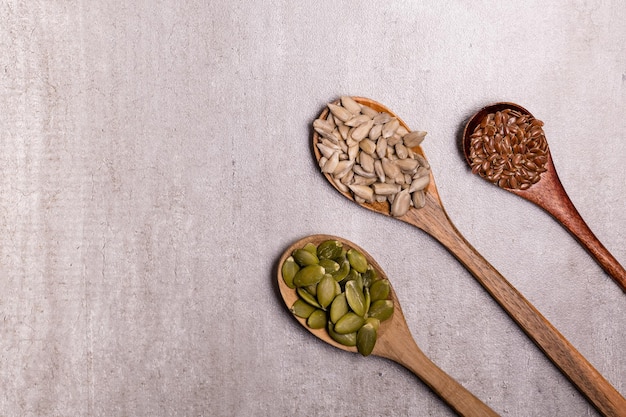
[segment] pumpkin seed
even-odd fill
[[[348,260],[346,258],[341,264],[341,266],[339,270],[331,274],[335,280],[335,281],[339,282],[346,278],[350,271],[350,264]]]
[[[342,317],[349,312],[349,307],[347,302],[345,293],[339,293],[334,299],[331,304],[329,313],[331,322],[335,323]]]
[[[349,272],[345,278],[339,283],[345,288],[346,283],[349,281],[354,280],[362,283],[362,279],[357,271],[351,268]]]
[[[321,243],[317,246],[317,257],[320,259],[332,259],[336,258],[341,255],[342,248],[342,244],[336,240],[328,240]]]
[[[336,272],[340,269],[340,265],[336,262],[331,259],[322,259],[319,261],[319,265],[322,266],[327,274],[333,274],[331,273]]]
[[[392,316],[394,310],[394,306],[392,300],[377,300],[371,304],[368,314],[369,317],[373,317],[378,319],[382,322],[388,319]]]
[[[303,267],[305,266],[318,264],[319,260],[317,256],[309,250],[303,248],[301,249],[296,249],[292,254],[294,259],[299,265]]]
[[[310,294],[315,297],[317,296],[317,284],[313,284],[303,287],[301,287],[305,290]]]
[[[355,280],[351,280],[346,283],[345,288],[346,299],[348,304],[354,313],[358,315],[364,317],[367,311],[366,308],[366,303],[365,296],[362,290],[358,286],[357,282]]]
[[[354,249],[349,249],[347,253],[347,258],[351,265],[357,272],[362,273],[366,273],[368,265],[367,261],[364,255],[358,251]]]
[[[321,307],[318,302],[316,298],[305,289],[301,287],[300,288],[296,288],[296,291],[299,297],[304,301],[310,305],[321,309]]]
[[[328,325],[328,331],[331,338],[342,345],[351,347],[356,346],[357,334],[356,332],[346,334],[342,334],[338,333],[334,330],[334,326],[331,322]]]
[[[369,265],[367,270],[363,275],[363,279],[364,285],[369,287],[370,286],[376,281],[380,279],[378,274],[376,270]]]
[[[317,299],[320,306],[324,309],[330,305],[336,295],[336,282],[333,277],[329,274],[325,274],[321,281],[317,284]]]
[[[335,324],[334,330],[338,333],[343,334],[352,333],[357,331],[364,324],[365,320],[362,316],[360,316],[353,312],[348,312],[338,320]]]
[[[293,314],[299,317],[306,319],[318,308],[309,304],[302,299],[297,299],[292,306],[290,310]]]
[[[381,300],[387,299],[390,293],[390,283],[386,280],[378,280],[371,285],[370,289],[371,301],[373,302]]]
[[[302,249],[306,250],[310,252],[314,255],[316,255],[317,250],[317,246],[313,243],[310,242],[306,244]]]
[[[376,318],[372,317],[368,317],[365,322],[365,324],[371,324],[374,328],[377,332],[378,331],[380,324],[380,320]]]
[[[359,352],[364,356],[369,356],[372,352],[376,343],[377,337],[377,332],[373,325],[369,323],[366,323],[358,330],[357,335],[357,341],[356,345]]]
[[[308,265],[301,269],[295,274],[293,283],[297,287],[303,287],[316,284],[324,277],[325,271],[323,267],[318,264],[314,265]]]
[[[289,288],[295,288],[294,279],[295,275],[300,269],[300,268],[293,258],[293,256],[289,256],[285,261],[282,266],[281,271],[283,279],[286,284]]]
[[[326,316],[326,312],[320,309],[315,309],[307,319],[307,324],[310,328],[315,329],[320,329],[325,327],[327,322]]]

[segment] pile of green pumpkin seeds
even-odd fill
[[[298,317],[305,319],[308,326],[313,329],[325,328],[332,339],[345,346],[356,346],[359,353],[367,357],[374,348],[380,323],[392,316],[394,309],[393,301],[389,299],[390,285],[388,281],[380,276],[361,252],[353,248],[345,248],[343,244],[336,240],[327,240],[317,245],[310,243],[301,248],[295,249],[282,265],[281,273],[286,285],[296,291],[298,298],[290,308],[291,312]]]

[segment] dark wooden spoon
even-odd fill
[[[545,210],[567,229],[619,286],[626,293],[626,270],[605,247],[594,234],[583,219],[568,196],[560,180],[554,165],[549,149],[547,148],[547,161],[545,165],[546,171],[540,174],[540,180],[526,189],[499,187],[533,203]],[[515,110],[523,114],[532,115],[529,111],[516,104],[507,102],[502,102],[485,107],[479,111],[467,122],[463,134],[463,150],[466,159],[471,166],[472,160],[470,155],[471,137],[476,128],[487,115],[508,109]]]

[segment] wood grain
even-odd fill
[[[430,193],[426,207],[419,211],[411,210],[402,220],[423,230],[439,241],[444,246],[469,270],[474,277],[492,297],[554,364],[593,405],[604,416],[626,416],[626,401],[621,395],[531,303],[518,291],[485,259],[469,244],[452,223],[434,195]]]

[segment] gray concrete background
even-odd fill
[[[415,339],[431,359],[499,413],[508,416],[594,416],[595,411],[445,249],[420,230],[354,206],[329,186],[312,161],[309,126],[325,103],[343,94],[368,96],[395,110],[412,128],[430,132],[424,144],[447,212],[464,236],[559,329],[623,395],[626,391],[626,301],[623,293],[562,227],[544,212],[470,174],[458,151],[458,136],[467,118],[482,105],[503,100],[519,102],[543,121],[555,162],[566,189],[591,228],[622,264],[626,263],[626,9],[622,1],[486,1],[364,2],[320,1],[295,4],[289,1],[12,1],[0,3],[0,416],[447,416],[453,413],[408,371],[384,359],[358,357],[324,345],[297,325],[278,298],[274,283],[275,263],[288,244],[310,233],[328,233],[345,237],[364,247],[379,260],[394,284]]]

